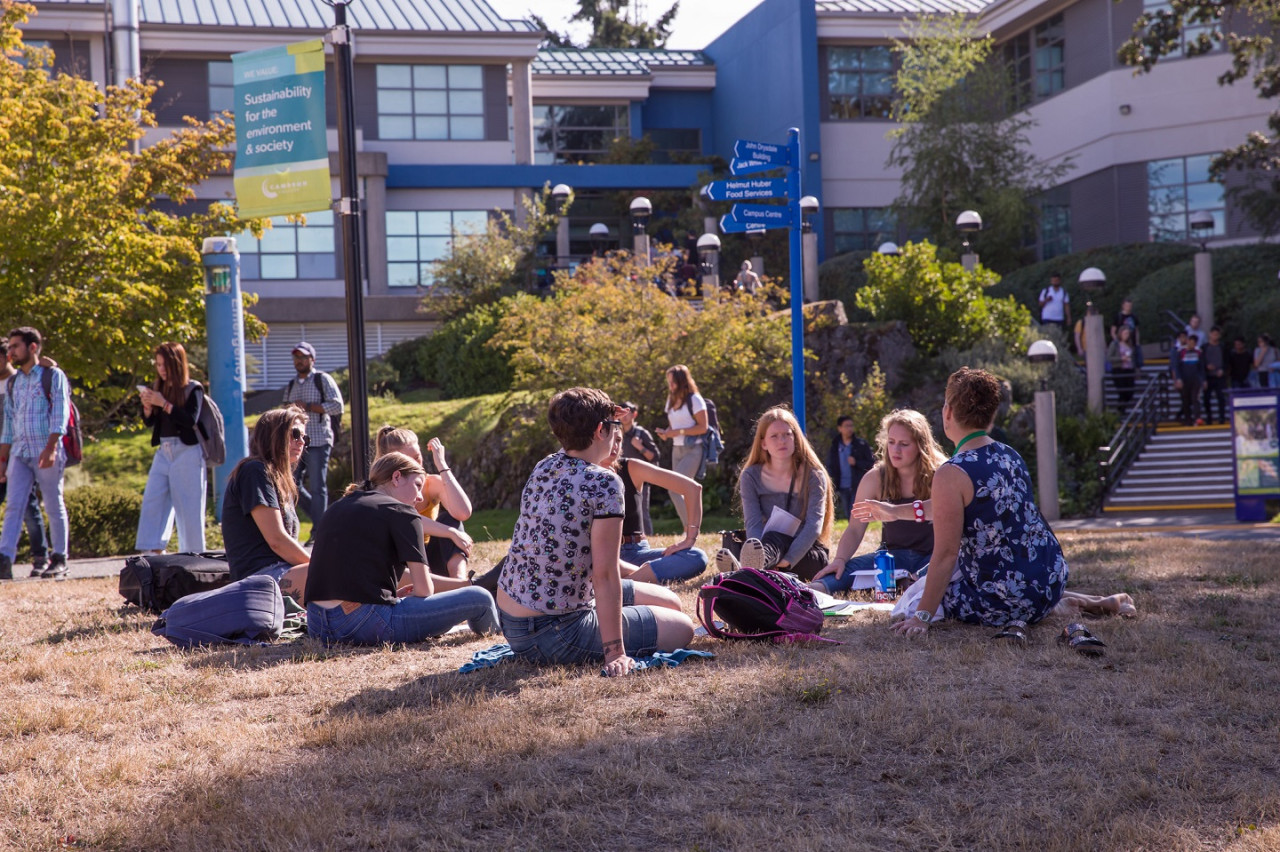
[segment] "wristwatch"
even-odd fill
[[[914,612],[913,617],[923,623],[927,625],[933,620],[934,616],[933,614],[926,610],[921,609]]]

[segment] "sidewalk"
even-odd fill
[[[1116,513],[1081,519],[1060,520],[1051,524],[1055,532],[1077,531],[1084,532],[1146,533],[1198,538],[1213,541],[1230,541],[1251,540],[1280,542],[1280,524],[1258,523],[1242,523],[1235,520],[1234,510],[1214,510],[1195,512],[1148,512]]]

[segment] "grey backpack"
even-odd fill
[[[284,602],[278,585],[272,577],[264,575],[252,575],[215,590],[189,595],[178,600],[166,610],[152,628],[152,632],[183,648],[222,644],[266,644],[280,637],[284,623]]]
[[[226,461],[225,428],[223,415],[217,405],[207,392],[203,392],[195,428],[196,438],[206,462],[206,466],[215,467],[223,465]],[[186,392],[191,393],[193,386],[199,387],[199,383],[191,381]]]

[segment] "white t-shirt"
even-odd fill
[[[686,402],[676,409],[666,409],[670,429],[687,429],[694,428],[697,424],[695,413],[707,410],[703,397],[695,392]],[[684,446],[687,440],[694,441],[701,437],[695,436],[675,435],[672,439],[674,446]]]
[[[1063,286],[1056,289],[1051,286],[1044,289],[1039,296],[1041,300],[1048,299],[1041,310],[1041,320],[1055,321],[1060,322],[1065,320],[1065,307],[1069,302],[1069,296]]]

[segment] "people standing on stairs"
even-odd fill
[[[1228,379],[1224,348],[1222,344],[1222,333],[1220,327],[1215,326],[1210,329],[1207,342],[1202,347],[1205,372],[1205,381],[1203,393],[1203,410],[1208,423],[1226,424],[1227,408],[1226,391]],[[1213,403],[1216,398],[1218,415],[1215,421]]]
[[[1203,352],[1199,346],[1197,339],[1182,331],[1179,335],[1179,346],[1171,358],[1171,368],[1174,378],[1174,386],[1181,393],[1180,421],[1184,426],[1204,425],[1201,409],[1201,394],[1205,378],[1205,366]]]
[[[1233,346],[1226,354],[1231,389],[1249,388],[1250,384],[1249,380],[1253,367],[1253,355],[1243,337],[1236,337],[1233,342]]]
[[[1118,399],[1119,407],[1123,414],[1133,400],[1137,362],[1136,347],[1132,338],[1132,327],[1122,324],[1118,329],[1118,335],[1109,346],[1107,357]]]

